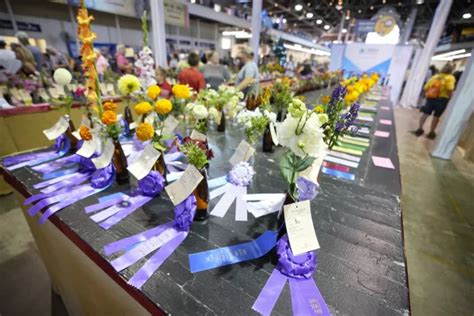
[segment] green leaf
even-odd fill
[[[154,148],[160,151],[164,151],[166,148],[158,142],[154,142],[153,145]]]
[[[305,170],[311,166],[316,158],[310,156],[306,156],[306,157],[302,159],[297,163],[296,168],[295,168],[297,172],[300,172]]]

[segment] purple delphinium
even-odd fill
[[[326,111],[329,117],[331,117],[337,109],[336,110],[336,106],[339,102],[343,101],[345,96],[347,92],[346,88],[340,85],[338,85],[333,91],[331,97],[331,98],[327,106],[327,111]]]

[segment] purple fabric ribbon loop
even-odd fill
[[[298,197],[299,201],[310,200],[312,200],[318,195],[320,186],[319,185],[319,184],[313,182],[305,178],[300,176],[297,180],[296,184],[298,189]]]
[[[319,290],[316,285],[312,276],[316,268],[316,255],[312,252],[308,252],[302,255],[294,256],[290,247],[287,235],[283,235],[277,243],[277,252],[279,259],[277,266],[261,291],[252,308],[256,311],[265,316],[270,315],[287,280],[289,281],[293,315],[320,315],[329,316],[330,312]]]
[[[309,252],[296,256],[293,255],[288,239],[287,235],[283,235],[278,241],[277,244],[277,248],[278,260],[277,269],[283,274],[289,277],[299,279],[306,279],[311,278],[314,271],[316,267],[316,258],[314,252]]]
[[[92,175],[91,180],[91,186],[94,188],[102,188],[111,185],[114,179],[115,172],[114,168],[112,164],[109,164],[109,165],[101,169],[96,170]]]
[[[164,179],[160,173],[156,171],[151,171],[148,175],[140,180],[139,179],[138,186],[139,188],[144,195],[153,197],[157,195],[163,190],[164,186]]]
[[[44,163],[40,165],[34,166],[32,169],[38,172],[45,173],[49,173],[60,169],[63,168],[69,167],[79,162],[80,160],[80,156],[73,154],[75,155],[72,155],[60,158],[51,162]]]
[[[98,155],[95,155],[95,154],[89,158],[87,158],[80,156],[79,165],[79,172],[82,173],[91,173],[97,170],[96,169],[96,168],[93,162],[92,163],[92,158],[94,158]]]
[[[196,198],[192,193],[191,195],[175,207],[174,211],[175,213],[175,224],[178,229],[184,231],[188,231],[193,221],[194,216],[196,211]]]

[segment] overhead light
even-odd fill
[[[296,11],[301,11],[303,8],[304,7],[300,4],[296,4],[294,8],[295,8]]]
[[[214,9],[216,12],[220,12],[221,10],[221,5],[218,4],[214,4]]]
[[[320,23],[321,25],[323,21],[321,19],[317,19],[319,20],[316,20],[316,24],[320,25]]]
[[[328,25],[324,25],[324,29],[326,30],[330,29],[330,26]]]
[[[439,61],[451,61],[456,59],[470,57],[471,55],[471,53],[464,53],[466,54],[461,54],[453,55],[449,56],[439,57],[440,55],[434,56],[433,55],[432,60]]]
[[[225,36],[234,36],[239,39],[245,39],[250,38],[252,37],[251,33],[245,32],[247,31],[239,30],[237,31],[226,31],[222,32],[222,35]]]
[[[340,31],[345,34],[346,32],[347,34],[347,29],[344,28]]]
[[[432,58],[432,60],[445,60],[445,58],[454,56],[455,55],[462,54],[466,52],[466,49],[459,49],[461,50],[457,50],[441,54],[435,55]]]
[[[360,8],[358,11],[359,14],[363,12],[362,11]]]
[[[277,7],[278,7],[278,3],[274,3],[274,6]]]
[[[307,12],[309,13],[306,13],[306,16],[307,18],[311,18],[315,15],[311,12]]]
[[[424,2],[424,0],[416,0],[416,4],[423,4]]]
[[[302,46],[297,44],[293,45],[289,44],[284,44],[284,47],[288,49],[292,49],[293,50],[307,53],[320,56],[330,56],[331,54],[330,52],[318,49],[314,49],[314,48],[311,49],[303,47]]]
[[[402,6],[402,2],[398,2],[398,6]]]
[[[195,2],[196,4],[196,0],[191,0],[190,2],[194,4]]]
[[[252,38],[252,34],[251,33],[243,32],[239,34],[236,34],[236,38],[239,39],[247,39]]]
[[[372,6],[370,6],[370,10],[373,10],[375,8]]]
[[[385,4],[386,2],[386,0],[382,0],[382,3]]]
[[[297,25],[297,23],[296,23],[293,24],[295,28]]]
[[[285,18],[282,20],[285,25],[287,23],[287,19]]]
[[[462,17],[464,18],[462,19],[470,19],[472,17],[471,13],[464,13]]]

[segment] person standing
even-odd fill
[[[102,55],[101,50],[95,49],[93,50],[95,51],[97,56],[96,63],[96,69],[99,76],[99,81],[104,81],[104,75],[106,71],[109,67],[110,66],[108,60]]]
[[[455,88],[456,80],[452,74],[453,70],[453,66],[448,63],[441,69],[441,72],[431,77],[425,85],[424,88],[425,95],[427,99],[426,105],[421,109],[422,115],[420,119],[418,130],[412,132],[418,137],[424,134],[423,126],[427,118],[433,113],[433,117],[431,125],[430,131],[426,137],[433,140],[436,136],[435,130],[439,122],[439,119],[445,110],[452,94]]]
[[[122,44],[118,44],[117,47],[116,59],[116,63],[119,73],[124,74],[131,74],[133,65],[129,61],[125,55],[126,47]]]
[[[31,53],[34,59],[35,63],[36,70],[40,72],[42,70],[43,64],[43,55],[39,48],[35,46],[29,44],[29,38],[26,32],[21,32],[16,33],[16,36],[21,45],[28,49]]]
[[[180,72],[178,75],[178,79],[181,84],[188,84],[194,91],[198,92],[202,89],[204,89],[206,85],[204,75],[198,70],[200,59],[198,54],[194,52],[190,52],[188,56],[188,60],[187,61],[190,67],[182,70]]]
[[[294,77],[296,68],[296,65],[294,61],[293,60],[293,55],[289,55],[289,60],[286,62],[285,67],[285,76],[290,77]]]
[[[169,98],[171,93],[172,88],[170,84],[167,80],[167,72],[164,68],[160,67],[157,67],[155,71],[155,78],[158,86],[160,87],[161,91],[160,96],[164,97],[165,98]]]
[[[225,66],[219,64],[219,55],[216,51],[212,51],[207,54],[207,64],[203,66],[202,71],[206,82],[212,89],[217,90],[221,84],[228,81],[230,78],[229,72]]]
[[[237,76],[236,81],[236,88],[244,93],[245,96],[251,95],[255,95],[258,93],[259,81],[259,72],[257,64],[253,60],[253,52],[248,48],[243,50],[239,53],[238,57],[243,65]]]

